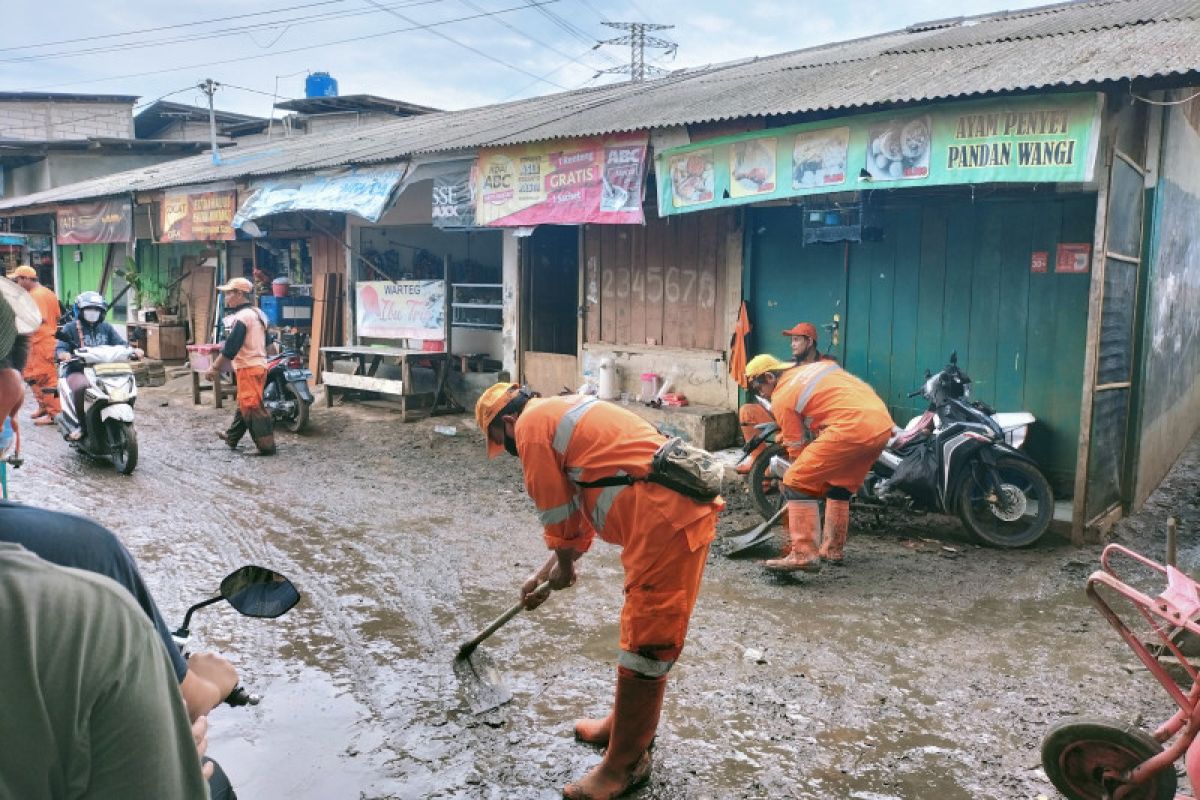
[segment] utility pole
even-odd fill
[[[679,46],[675,43],[655,36],[647,36],[647,32],[672,29],[673,25],[633,22],[607,22],[603,25],[621,30],[629,31],[627,35],[599,42],[596,47],[603,45],[629,45],[631,49],[631,60],[629,65],[623,65],[600,71],[597,76],[608,73],[629,73],[631,82],[640,82],[645,80],[647,74],[654,76],[668,72],[653,65],[645,65],[644,51],[646,46],[663,49],[666,54],[674,54]]]
[[[214,96],[220,84],[209,78],[197,86],[208,96],[210,131],[210,138],[212,153],[212,161],[214,165],[220,165],[221,161],[216,136],[216,132],[214,102]]]

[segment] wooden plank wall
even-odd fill
[[[732,209],[699,214],[681,215],[668,220],[649,217],[645,226],[587,226],[584,232],[585,342],[642,347],[649,346],[705,350],[725,350],[728,335],[724,320],[724,289],[727,284],[727,233],[736,222]]]

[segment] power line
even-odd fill
[[[225,64],[238,63],[300,52],[310,52],[316,49],[384,37],[419,30],[432,31],[436,27],[512,12],[526,10],[529,6],[524,5],[500,9],[487,13],[454,18],[426,24],[415,24],[407,27],[292,48],[266,53],[171,67],[162,67],[149,71],[37,86],[29,90],[39,90],[83,85],[134,78],[192,69],[206,69]],[[559,2],[557,0],[539,0],[543,3]]]
[[[535,74],[476,48],[463,42],[457,40],[441,31],[429,29],[429,32],[451,43],[468,50],[482,57],[513,70],[542,81],[565,91],[567,87],[547,79],[541,78]],[[414,20],[392,9],[384,9],[392,15],[411,24],[416,24]],[[383,9],[383,6],[376,0],[364,0],[367,4]],[[488,12],[480,16],[492,16]]]
[[[589,68],[594,68],[580,59],[585,53],[578,56],[573,56],[548,43],[543,41],[520,29],[497,16],[493,21],[549,51],[557,54],[573,62]],[[484,11],[472,0],[459,0],[466,6],[476,11]],[[547,73],[541,77],[543,79],[553,73]]]
[[[379,13],[378,9],[333,12],[296,18],[290,20],[278,20],[205,32],[151,40],[100,45],[78,49],[13,57],[0,59],[0,63],[24,63],[116,52],[182,43],[189,43],[231,35],[244,34],[248,35],[253,31],[283,27],[283,31],[276,37],[276,41],[293,25],[307,24],[316,21],[326,21]],[[410,0],[393,5],[405,8],[440,3],[446,0]],[[273,42],[265,47],[273,46]]]
[[[598,49],[598,39],[549,9],[537,7],[540,14],[569,35],[594,49]],[[605,51],[599,51],[599,55],[610,63],[616,64],[621,62]],[[533,0],[525,0],[526,3],[533,7]]]

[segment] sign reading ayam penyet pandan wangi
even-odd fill
[[[1093,92],[966,102],[828,120],[742,134],[664,150],[656,155],[659,214],[668,215],[781,198],[884,187],[888,188],[1004,182],[1086,182],[1092,180],[1100,123],[1101,95]]]
[[[644,222],[643,210],[645,165],[648,137],[644,134],[622,134],[485,149],[480,150],[474,175],[476,224],[480,226],[527,226],[541,224],[640,224]]]
[[[160,219],[159,242],[226,241],[236,238],[232,222],[237,207],[235,187],[232,183],[197,187],[182,187],[165,190],[160,206]]]

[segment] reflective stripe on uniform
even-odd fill
[[[573,497],[567,503],[544,510],[540,510],[537,512],[540,522],[545,526],[557,524],[564,522],[579,508],[578,497]]]
[[[642,675],[656,678],[664,675],[673,667],[674,661],[662,661],[646,657],[639,654],[622,650],[618,657],[618,665],[624,667]]]
[[[560,420],[556,428],[551,448],[560,455],[564,455],[580,418],[598,401],[593,397],[584,397],[578,403],[567,411]]]
[[[817,372],[808,380],[795,405],[795,411],[801,415],[809,399],[822,379],[830,373],[840,369],[839,365],[835,363],[830,363]]]
[[[592,516],[592,524],[597,533],[603,532],[606,518],[620,492],[628,488],[629,484],[616,485],[603,487],[596,501]],[[626,471],[618,470],[615,475],[619,477],[627,475]]]

